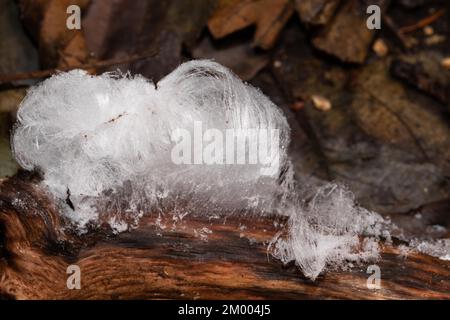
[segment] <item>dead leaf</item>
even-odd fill
[[[391,67],[392,74],[399,79],[425,93],[435,98],[444,104],[448,103],[450,96],[448,89],[450,82],[448,75],[441,67],[442,56],[440,52],[436,51],[427,50],[411,54],[403,55],[393,60]]]
[[[66,66],[72,66],[88,62],[89,55],[82,30],[71,30],[67,28],[66,23],[68,17],[67,10],[68,6],[73,5],[78,5],[82,12],[88,7],[89,0],[37,0],[21,0],[20,5],[25,25],[30,29],[39,45],[39,49],[41,64],[42,68],[50,68]]]
[[[296,0],[296,8],[302,22],[309,24],[316,25],[326,25],[330,20],[333,16],[341,0],[307,0],[309,1],[301,0]]]
[[[253,48],[246,42],[239,42],[224,46],[220,46],[214,43],[210,37],[206,36],[202,40],[192,51],[193,57],[199,59],[213,59],[229,68],[237,74],[242,79],[246,81],[251,79],[262,69],[269,63],[269,56],[266,54],[257,54]]]
[[[414,98],[412,92],[390,77],[387,68],[388,62],[384,61],[375,64],[365,69],[358,79],[357,95],[351,107],[361,128],[369,135],[387,143],[396,144],[398,148],[404,148],[409,150],[410,154],[415,154],[425,160],[434,162],[446,170],[450,170],[447,163],[450,159],[450,130],[443,117],[434,109],[431,102],[424,97],[419,99],[416,92]]]
[[[181,61],[183,45],[190,48],[199,36],[213,7],[213,0],[187,0],[183,1],[173,0],[162,1],[156,0],[141,1],[125,0],[106,1],[100,0],[93,0],[83,20],[88,47],[98,59],[107,59],[127,56],[131,54],[144,52],[156,48],[159,52],[157,56],[146,60],[120,66],[124,70],[139,73],[155,81],[172,71]]]
[[[369,30],[366,25],[367,16],[366,13],[367,5],[364,4],[364,1],[354,0],[348,0],[341,8],[330,26],[321,32],[312,40],[315,47],[346,62],[362,64],[365,60],[371,43],[376,33],[376,30]],[[387,0],[377,0],[372,3],[379,5],[383,11],[387,4]]]
[[[290,0],[247,0],[243,1],[233,0],[221,0],[213,14],[208,21],[208,26],[211,33],[215,38],[221,38],[242,29],[252,25],[256,26],[254,38],[254,45],[264,49],[269,49],[273,47],[281,30],[295,10]]]
[[[78,31],[74,36],[66,45],[63,49],[59,51],[59,56],[58,67],[65,67],[81,65],[87,62],[89,58],[89,51],[88,51],[85,39],[82,33]]]
[[[38,68],[38,62],[37,51],[25,33],[19,17],[19,10],[14,0],[4,0],[0,2],[0,74],[9,74],[19,72],[25,72],[34,70]],[[17,84],[31,84],[25,81]]]
[[[313,50],[308,46],[308,36],[295,25],[286,28],[281,40],[282,45],[275,51],[274,60],[279,62],[280,67],[271,69],[275,78],[292,103],[298,98],[308,101],[312,95],[318,94],[327,98],[333,103],[330,111],[322,112],[311,106],[296,112],[296,118],[306,133],[308,138],[293,161],[298,177],[311,177],[342,182],[354,191],[356,199],[366,208],[380,212],[405,211],[416,208],[424,203],[449,198],[450,192],[448,177],[450,172],[449,164],[450,154],[450,131],[446,120],[439,110],[440,104],[391,78],[388,71],[388,59],[380,59],[362,67],[351,71],[347,67],[337,64],[331,64],[315,55]]]

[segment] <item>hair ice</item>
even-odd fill
[[[120,232],[136,222],[143,213],[177,211],[208,215],[237,213],[282,214],[289,217],[289,235],[273,243],[275,254],[284,262],[295,260],[307,276],[313,279],[327,266],[370,256],[377,257],[376,245],[368,243],[358,250],[359,236],[372,227],[372,234],[379,234],[373,230],[381,218],[354,205],[353,198],[347,191],[334,185],[322,188],[308,205],[300,205],[301,195],[295,191],[291,164],[287,155],[290,133],[290,129],[285,117],[278,107],[256,88],[244,83],[226,68],[212,61],[201,60],[184,63],[156,84],[140,76],[125,76],[109,73],[98,76],[92,76],[80,70],[57,74],[29,91],[17,114],[18,119],[12,139],[14,155],[21,166],[27,170],[39,169],[44,175],[43,183],[58,202],[62,213],[69,218],[82,230],[90,223],[108,222]],[[220,131],[254,129],[278,130],[279,139],[268,139],[269,147],[276,157],[271,157],[273,171],[262,172],[268,164],[226,164],[198,165],[174,163],[171,156],[175,143],[173,133],[180,129],[193,134],[195,122],[200,122],[204,130],[212,129]],[[250,135],[247,140],[256,138]]]

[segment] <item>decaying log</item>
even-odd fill
[[[381,290],[368,290],[367,285],[366,265],[347,272],[327,272],[314,282],[307,280],[294,265],[284,266],[267,253],[267,243],[279,229],[274,228],[273,219],[232,218],[211,220],[188,216],[175,224],[167,217],[165,230],[156,226],[153,215],[143,217],[137,229],[114,236],[104,228],[98,228],[80,236],[62,228],[67,224],[57,213],[57,208],[32,178],[20,174],[0,183],[0,297],[12,299],[150,299],[154,298],[173,299],[238,299],[242,298],[271,299],[349,298],[354,299],[427,298],[450,298],[450,263],[424,255],[412,253],[405,259],[398,255],[395,248],[387,246],[383,248],[382,259],[377,263],[381,269]],[[81,290],[69,290],[66,285],[68,265],[79,265],[81,272]]]

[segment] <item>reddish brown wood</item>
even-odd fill
[[[33,180],[18,176],[3,182],[0,186],[0,294],[2,298],[25,299],[183,299],[329,299],[396,299],[425,298],[450,299],[450,263],[421,254],[411,254],[405,259],[400,257],[393,247],[385,246],[379,264],[381,269],[382,289],[373,291],[366,288],[367,274],[365,265],[348,272],[327,272],[314,282],[306,279],[294,265],[284,266],[267,253],[267,243],[276,232],[271,218],[257,219],[231,217],[212,221],[191,217],[187,217],[172,230],[172,221],[166,218],[167,228],[162,230],[155,226],[155,219],[151,215],[143,218],[136,230],[115,236],[102,229],[94,230],[83,236],[62,232],[61,227],[65,225],[51,200]],[[81,290],[70,290],[66,288],[67,266],[76,263],[81,269]],[[206,226],[213,232],[204,240],[198,236],[198,231]],[[248,228],[242,231],[242,224]]]

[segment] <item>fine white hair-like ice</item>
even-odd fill
[[[62,211],[82,232],[88,223],[99,223],[106,212],[113,228],[122,230],[146,212],[165,211],[193,212],[197,214],[280,214],[290,216],[289,236],[273,243],[275,254],[284,262],[295,261],[312,280],[328,265],[362,257],[376,257],[378,251],[372,246],[369,250],[358,251],[358,236],[382,220],[379,216],[356,207],[351,197],[336,186],[326,192],[323,188],[308,206],[304,207],[295,191],[291,165],[287,155],[290,133],[290,128],[281,110],[257,89],[243,82],[226,68],[212,61],[200,60],[184,63],[156,84],[140,76],[126,76],[109,73],[98,76],[92,76],[81,70],[58,74],[31,89],[19,108],[12,144],[15,157],[22,167],[29,170],[40,170],[44,177],[43,183],[58,202]],[[175,143],[172,135],[175,130],[183,129],[194,134],[195,122],[202,124],[203,130],[212,129],[277,129],[280,139],[268,139],[274,162],[270,174],[262,174],[263,164],[223,164],[203,165],[177,164],[172,161],[172,151]],[[369,232],[376,236],[380,232]],[[248,141],[256,137],[249,136]]]
[[[60,202],[65,213],[82,226],[88,222],[97,219],[99,200],[111,210],[123,211],[126,207],[114,208],[118,194],[128,194],[128,202],[142,209],[151,209],[156,205],[190,200],[189,204],[199,210],[193,202],[203,203],[204,210],[212,214],[219,209],[227,208],[231,211],[247,207],[259,199],[259,209],[267,207],[273,200],[281,165],[271,176],[260,175],[261,165],[192,165],[174,164],[171,158],[171,152],[174,146],[171,135],[176,129],[184,129],[192,132],[194,122],[200,122],[204,130],[211,128],[220,130],[233,129],[278,129],[281,137],[279,144],[270,147],[278,154],[280,163],[286,163],[286,152],[289,141],[289,127],[281,111],[265,96],[258,90],[242,82],[225,67],[210,61],[194,61],[182,65],[155,85],[142,77],[126,77],[110,74],[91,76],[80,70],[56,75],[30,91],[20,107],[18,114],[18,124],[13,135],[13,147],[16,158],[21,166],[27,169],[40,169],[44,173],[45,182],[56,198],[66,199],[69,194],[75,210],[68,208],[64,201]]]

